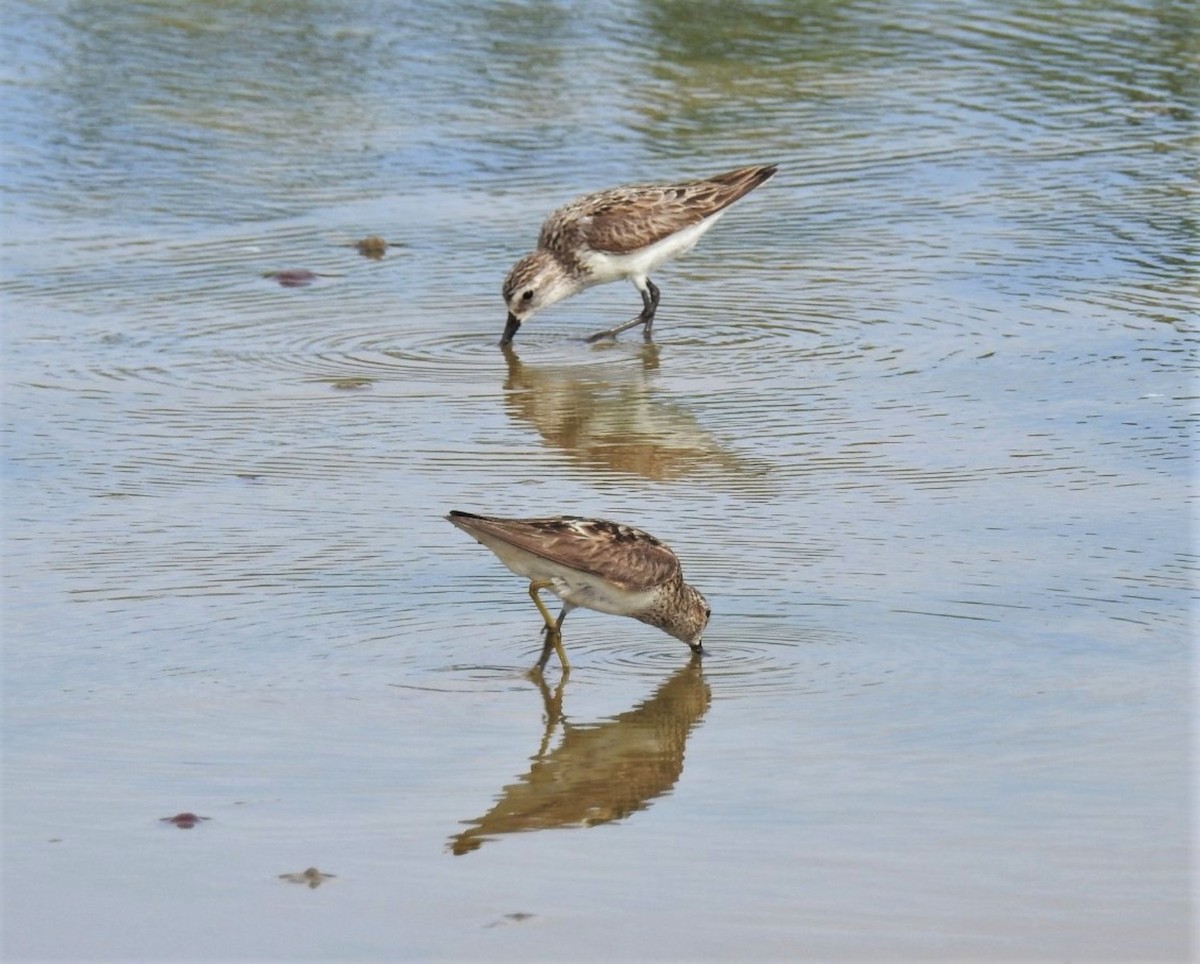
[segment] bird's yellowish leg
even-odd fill
[[[557,652],[563,671],[569,671],[570,666],[562,644],[560,625],[545,607],[538,594],[540,590],[550,588],[552,583],[545,581],[530,581],[529,592],[531,598],[537,607],[544,621],[546,638],[542,653],[536,666],[537,670],[542,670],[546,664],[552,649]]]

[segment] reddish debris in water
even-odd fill
[[[196,815],[190,812],[182,812],[174,816],[160,818],[162,822],[167,822],[171,823],[180,829],[190,829],[196,826],[197,822],[209,820],[211,818]]]
[[[311,284],[318,278],[317,274],[311,271],[303,269],[294,269],[268,273],[265,277],[276,281],[282,287],[299,287]]]

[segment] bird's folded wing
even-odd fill
[[[460,521],[533,554],[559,565],[598,576],[623,589],[634,591],[652,589],[677,577],[680,572],[680,563],[671,549],[650,535],[634,528],[601,520],[566,518],[515,520],[492,520],[482,516]]]

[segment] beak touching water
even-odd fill
[[[521,322],[513,313],[509,312],[507,318],[505,329],[499,344],[502,347],[509,345],[520,326]]]

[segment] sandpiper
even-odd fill
[[[593,285],[629,278],[640,292],[644,309],[630,321],[593,334],[586,341],[594,342],[642,324],[645,339],[649,341],[660,292],[647,275],[661,264],[690,250],[728,207],[770,178],[778,170],[776,165],[745,167],[710,177],[680,183],[630,185],[585,195],[555,210],[542,225],[536,250],[514,264],[501,289],[509,311],[500,346],[509,345],[522,322],[538,311]]]
[[[570,516],[526,519],[503,519],[452,510],[446,518],[492,551],[513,572],[530,580],[529,593],[544,621],[546,639],[536,670],[543,669],[553,648],[564,670],[570,668],[561,640],[561,626],[567,613],[578,607],[631,617],[659,628],[688,644],[694,653],[702,653],[701,638],[711,612],[702,594],[683,581],[680,561],[668,546],[642,530],[615,522]],[[547,588],[565,603],[557,619],[551,616],[538,594]]]

